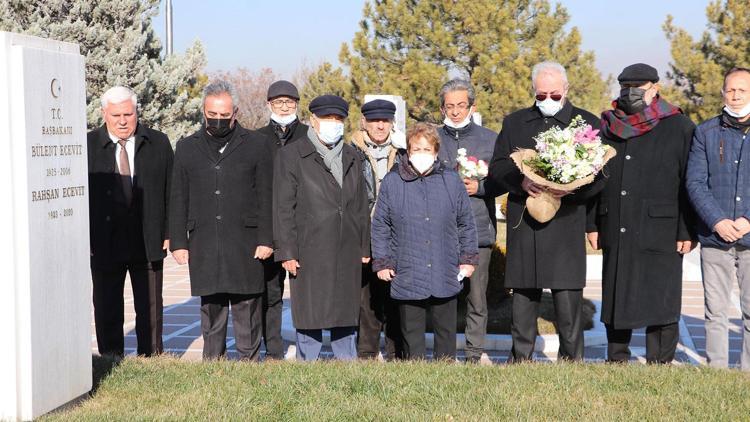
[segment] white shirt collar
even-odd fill
[[[115,144],[119,143],[120,138],[117,137],[108,132],[108,135],[112,142],[116,143]],[[128,138],[127,137],[127,141],[134,141],[134,135]]]

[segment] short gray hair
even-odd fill
[[[225,80],[215,80],[209,84],[204,88],[203,95],[203,99],[202,104],[205,104],[206,97],[213,96],[218,96],[222,94],[227,94],[231,97],[232,101],[233,108],[238,107],[239,101],[236,90],[233,85],[229,82]]]
[[[107,104],[118,104],[123,102],[129,100],[131,101],[134,107],[137,107],[137,96],[135,92],[131,89],[127,87],[121,86],[114,86],[105,91],[102,95],[100,99],[102,108],[106,108]]]
[[[561,75],[563,80],[566,85],[568,84],[566,69],[560,63],[552,61],[545,61],[537,64],[533,66],[531,74],[532,88],[536,89],[535,83],[537,78],[540,74],[556,73]]]
[[[469,80],[465,79],[457,78],[448,81],[441,87],[440,91],[440,95],[441,107],[443,107],[445,102],[445,95],[450,92],[459,91],[467,91],[469,103],[468,105],[471,106],[474,104],[476,96],[474,88]]]

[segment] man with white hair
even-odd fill
[[[505,118],[496,145],[490,169],[490,177],[509,192],[507,210],[507,257],[505,287],[513,289],[512,320],[512,361],[532,360],[537,332],[537,320],[543,289],[551,289],[560,344],[557,358],[568,360],[582,360],[584,346],[582,308],[582,291],[585,286],[586,260],[585,237],[587,204],[605,185],[602,177],[572,194],[550,190],[552,194],[562,198],[561,207],[553,219],[546,223],[539,223],[525,211],[526,198],[538,196],[543,189],[521,174],[509,155],[519,148],[535,149],[534,137],[553,127],[566,128],[576,116],[580,116],[595,129],[599,129],[599,119],[587,111],[573,106],[567,98],[569,88],[565,68],[556,62],[543,62],[534,66],[531,73],[532,91],[536,103],[532,106],[512,113]]]
[[[87,140],[88,146],[91,268],[92,272],[94,312],[98,349],[101,354],[124,355],[123,325],[124,321],[123,291],[126,274],[130,274],[136,317],[137,354],[148,356],[162,352],[162,299],[163,261],[169,244],[167,226],[167,211],[173,160],[173,151],[167,136],[138,122],[137,96],[130,88],[115,86],[106,91],[101,98],[104,125],[88,133]]]

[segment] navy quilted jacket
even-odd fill
[[[460,264],[478,264],[477,234],[470,200],[461,179],[455,171],[445,169],[444,165],[437,160],[431,173],[424,177],[418,176],[406,159],[402,161],[383,178],[372,223],[372,242],[373,270],[393,269],[396,274],[391,283],[391,296],[398,300],[421,300],[432,296],[440,298],[451,297],[459,293],[462,287],[457,278]]]

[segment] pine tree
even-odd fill
[[[596,113],[608,104],[608,86],[594,66],[594,53],[580,51],[581,36],[577,29],[563,30],[570,19],[565,9],[558,5],[553,10],[547,0],[498,1],[492,0],[455,1],[451,0],[375,0],[365,5],[360,28],[351,43],[343,45],[338,59],[349,70],[345,96],[352,104],[350,121],[356,122],[364,95],[371,93],[397,94],[406,98],[409,120],[441,122],[439,88],[450,77],[461,76],[470,78],[476,87],[478,110],[483,116],[483,125],[498,130],[505,114],[532,104],[530,73],[532,65],[544,60],[556,60],[567,68],[571,87],[569,97],[573,103]],[[333,72],[321,69],[314,77],[326,76]],[[318,80],[318,86],[326,84]]]
[[[41,37],[77,43],[86,62],[87,121],[90,129],[102,124],[99,98],[104,91],[115,84],[129,86],[139,95],[139,119],[150,127],[166,132],[173,142],[197,129],[200,119],[200,85],[206,80],[199,75],[206,61],[202,45],[197,41],[182,55],[175,55],[165,58],[161,56],[161,44],[152,27],[151,20],[158,12],[159,0],[48,0],[35,2],[24,0],[0,0],[0,30],[24,33]]]
[[[750,11],[746,0],[718,0],[710,3],[706,9],[708,24],[700,39],[695,41],[686,30],[674,26],[672,17],[668,16],[663,28],[671,45],[672,62],[667,77],[674,85],[665,89],[665,96],[675,102],[694,122],[700,122],[718,114],[723,106],[721,91],[724,73],[733,67],[748,67],[750,63]]]

